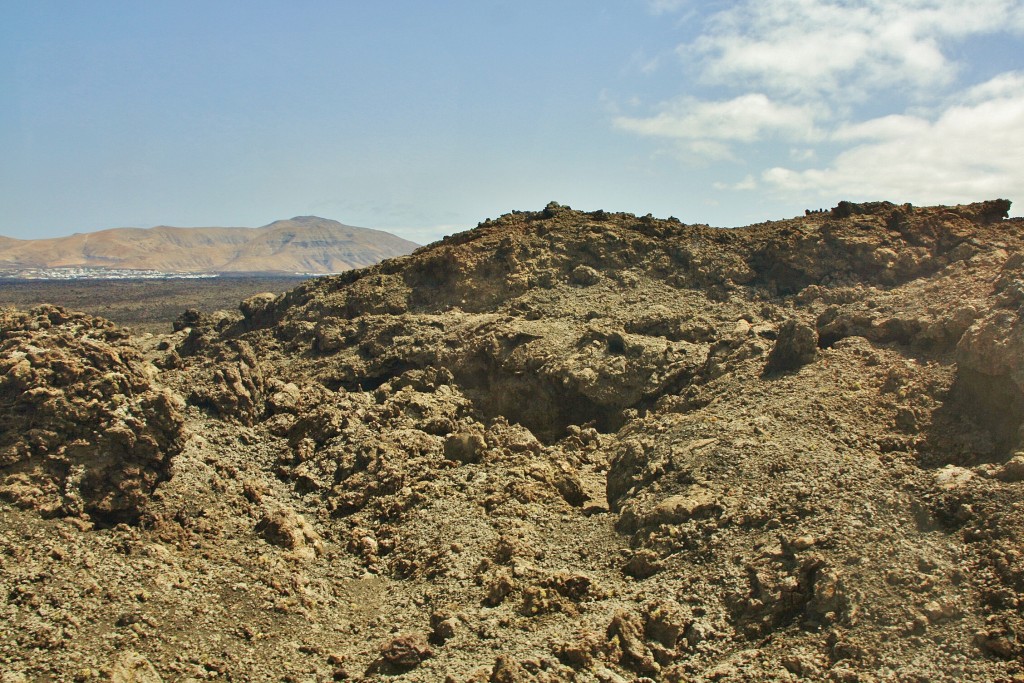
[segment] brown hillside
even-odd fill
[[[261,228],[181,228],[162,226],[149,229],[121,228],[43,240],[24,240],[0,239],[0,270],[67,267],[146,269],[168,272],[243,272],[332,273],[367,266],[385,259],[410,253],[418,245],[386,232],[343,225],[335,221],[314,217],[299,217],[289,220],[277,221]]]
[[[627,682],[666,681],[1018,681],[1024,678],[1024,320],[1024,219],[1005,220],[1009,201],[950,207],[842,203],[830,212],[732,230],[550,205],[544,211],[512,213],[398,259],[244,301],[238,315],[190,316],[171,337],[131,340],[101,320],[51,307],[4,313],[0,326],[0,588],[7,597],[0,622],[0,657],[10,677],[88,680]]]

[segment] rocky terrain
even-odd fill
[[[552,203],[541,212],[514,212],[395,260],[244,300],[237,312],[185,313],[166,336],[132,337],[104,320],[46,305],[0,317],[0,566],[0,681],[229,681],[677,682],[688,681],[1024,681],[1024,280],[1024,219],[1007,220],[1009,201],[953,207],[841,203],[831,211],[729,231],[604,211],[583,213]]]
[[[139,277],[142,271],[156,271],[164,273],[260,273],[315,274],[334,273],[371,265],[387,258],[408,254],[419,245],[386,232],[344,225],[336,221],[312,216],[304,216],[274,222],[260,228],[223,227],[187,228],[160,226],[148,229],[119,228],[50,239],[22,240],[0,237],[0,271],[9,277],[101,277],[106,272],[115,277]]]

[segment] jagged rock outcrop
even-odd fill
[[[159,482],[169,477],[172,457],[183,447],[182,400],[156,382],[157,371],[127,339],[127,335],[107,321],[43,305],[27,312],[0,310],[0,495],[20,506],[37,510],[46,515],[85,515],[102,524],[137,520]]]

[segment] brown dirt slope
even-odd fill
[[[454,681],[1024,681],[1024,434],[1024,220],[1006,220],[1008,201],[950,207],[842,203],[830,212],[732,230],[550,205],[544,211],[512,213],[402,258],[242,302],[238,315],[192,315],[164,339],[96,338],[103,324],[49,307],[3,318],[6,382],[0,417],[19,433],[0,468],[0,582],[9,599],[0,609],[0,658],[9,680]],[[81,448],[72,454],[34,435],[64,413]],[[160,446],[108,456],[104,434],[130,436]],[[15,384],[29,370],[45,378],[46,396]]]

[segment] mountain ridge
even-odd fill
[[[371,265],[385,259],[409,253],[419,245],[387,232],[354,226],[314,216],[298,216],[290,219],[278,220],[257,228],[212,226],[188,228],[162,225],[146,228],[125,227],[37,240],[24,240],[0,236],[0,270],[72,268],[155,270],[167,272],[297,272],[321,274],[333,273]]]

